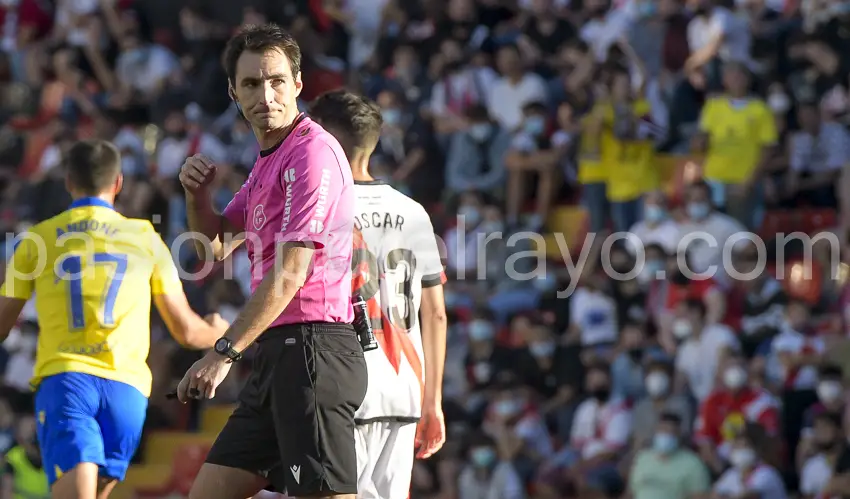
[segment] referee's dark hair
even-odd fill
[[[87,140],[75,143],[67,153],[65,161],[68,188],[81,194],[89,196],[96,196],[104,192],[114,185],[121,174],[121,154],[113,144],[103,140]]]
[[[228,41],[224,51],[223,64],[230,84],[235,86],[236,69],[239,58],[245,52],[264,53],[269,50],[280,50],[288,59],[293,77],[297,76],[301,69],[302,56],[300,48],[293,36],[275,23],[268,23],[261,25],[245,25]]]
[[[377,145],[383,123],[381,111],[377,104],[365,97],[345,90],[334,90],[323,94],[316,98],[310,106],[310,116],[337,139],[350,159],[357,150],[371,153]]]

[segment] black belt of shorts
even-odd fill
[[[256,341],[261,342],[273,339],[288,337],[301,334],[305,331],[311,334],[350,334],[357,336],[351,323],[341,322],[330,322],[317,321],[313,322],[294,323],[270,327]]]

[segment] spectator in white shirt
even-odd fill
[[[700,300],[686,300],[677,308],[677,316],[672,326],[673,334],[680,343],[676,358],[676,386],[680,389],[687,386],[694,397],[699,401],[705,400],[714,388],[717,370],[722,360],[728,353],[738,351],[740,347],[734,332],[723,324],[706,324],[705,319],[706,306]]]
[[[716,68],[709,68],[710,64],[718,61],[749,63],[751,59],[752,36],[747,18],[730,10],[732,2],[728,2],[724,0],[691,0],[690,3],[695,12],[695,16],[688,25],[687,36],[691,54],[685,64],[685,71],[690,72],[711,69],[713,80],[718,83],[719,73]]]
[[[649,245],[656,244],[661,246],[668,254],[676,252],[676,247],[680,239],[680,231],[678,223],[669,216],[666,196],[661,191],[654,191],[644,196],[643,220],[633,225],[629,231],[631,235],[627,241],[626,247],[634,254],[644,250]]]
[[[713,278],[722,284],[729,278],[723,263],[723,253],[727,243],[731,237],[737,234],[746,232],[745,228],[735,219],[716,210],[711,197],[712,192],[709,184],[703,181],[692,183],[688,188],[686,194],[686,210],[687,220],[680,225],[679,241],[679,251],[686,250],[688,255],[691,266],[690,271],[698,274],[713,271]],[[748,242],[742,239],[735,242],[734,247],[740,247]]]
[[[589,398],[579,405],[576,412],[570,437],[570,448],[575,451],[580,462],[613,463],[618,460],[618,453],[624,450],[629,442],[632,429],[632,415],[628,400],[612,397],[610,367],[602,362],[588,367],[585,385]]]
[[[807,459],[800,472],[800,491],[807,497],[818,497],[833,475],[834,464],[844,448],[844,438],[841,423],[841,413],[823,412],[815,417],[812,438],[812,442],[817,454]]]
[[[528,104],[534,102],[547,103],[548,99],[547,86],[545,80],[539,75],[524,68],[520,53],[516,46],[503,46],[497,54],[497,66],[501,76],[493,85],[489,95],[488,106],[491,115],[500,125],[504,129],[513,131],[518,129],[523,122],[523,108]]]
[[[566,340],[568,342],[580,343],[584,347],[599,347],[604,348],[612,346],[617,340],[619,335],[616,303],[607,291],[604,277],[596,275],[584,275],[581,279],[578,287],[570,299],[570,324]]]
[[[723,473],[714,486],[714,494],[720,497],[749,497],[761,499],[787,499],[787,492],[782,477],[776,468],[766,463],[765,459],[769,454],[769,438],[762,426],[749,422],[742,433],[734,440],[729,459],[732,467]]]
[[[816,103],[803,103],[797,106],[797,116],[801,130],[791,135],[789,143],[789,170],[786,177],[785,190],[786,197],[814,206],[823,207],[837,207],[835,192],[835,185],[840,175],[842,167],[850,163],[850,136],[844,126],[835,122],[822,122],[821,112]]]

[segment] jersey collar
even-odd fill
[[[97,206],[106,208],[114,210],[114,206],[110,203],[106,201],[96,197],[83,197],[85,198],[80,198],[72,202],[70,209],[78,208],[83,207],[90,207]]]

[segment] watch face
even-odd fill
[[[220,338],[220,339],[216,341],[214,348],[217,352],[221,353],[225,353],[228,350],[229,344],[228,340],[225,338]]]

